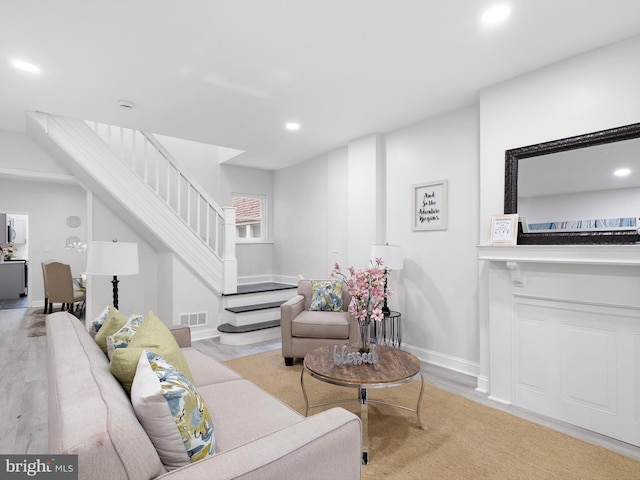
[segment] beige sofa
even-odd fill
[[[292,366],[294,358],[302,358],[311,351],[319,347],[341,344],[356,344],[360,341],[358,323],[347,311],[352,296],[343,288],[342,294],[343,306],[341,312],[317,311],[309,311],[312,298],[312,280],[300,280],[298,284],[297,295],[281,305],[281,321],[282,355],[287,366]]]
[[[47,316],[49,448],[49,454],[78,454],[79,479],[99,480],[171,478],[176,479],[283,479],[295,478],[360,479],[361,427],[358,417],[339,407],[305,418],[232,370],[191,347],[189,327],[173,327],[172,331],[189,365],[199,392],[204,398],[212,416],[219,453],[209,458],[169,472],[164,467],[145,431],[137,419],[128,396],[110,371],[109,361],[82,324],[68,312],[57,312]]]

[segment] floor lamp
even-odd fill
[[[118,276],[127,275],[135,275],[139,273],[138,252],[138,245],[135,243],[130,243],[118,242],[116,240],[109,242],[92,242],[88,248],[88,255],[86,273],[91,275],[114,276],[111,282],[113,286],[113,304],[114,308],[118,309]]]
[[[381,259],[386,270],[402,270],[403,266],[402,252],[400,246],[396,245],[385,244],[375,244],[371,246],[370,259],[374,261],[377,257]],[[387,303],[387,298],[385,294],[384,307],[382,309],[384,315],[387,316],[391,313]],[[385,279],[385,293],[387,290],[387,279]]]

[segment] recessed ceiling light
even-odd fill
[[[299,123],[295,122],[290,122],[285,125],[285,127],[286,129],[292,131],[296,131],[300,129],[301,127]]]
[[[486,10],[482,15],[481,20],[484,25],[491,25],[499,23],[505,20],[510,14],[511,8],[505,4],[496,5]]]
[[[631,172],[631,170],[627,168],[621,168],[614,171],[614,175],[621,177],[626,176],[628,176]]]
[[[25,61],[19,60],[12,60],[11,63],[13,67],[19,70],[24,71],[31,73],[40,73],[41,71],[40,67],[34,64]]]

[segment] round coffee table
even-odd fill
[[[423,392],[424,382],[420,362],[417,357],[409,353],[395,348],[378,345],[377,350],[378,362],[374,364],[348,365],[335,365],[333,357],[333,347],[320,347],[310,352],[305,356],[300,380],[306,406],[305,417],[309,409],[349,401],[356,399],[336,400],[319,404],[310,405],[308,399],[304,381],[304,373],[323,382],[358,389],[358,400],[361,406],[360,411],[360,416],[362,424],[362,462],[365,466],[369,461],[368,403],[379,403],[410,411],[415,412],[419,428],[423,429],[420,417],[420,404]],[[416,407],[412,409],[404,406],[376,400],[368,399],[367,388],[384,388],[402,385],[411,381],[420,373],[421,385]],[[350,351],[357,352],[357,347],[353,346]]]

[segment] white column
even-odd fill
[[[222,256],[223,266],[222,293],[228,294],[237,292],[237,269],[235,228],[236,214],[234,207],[223,207],[224,217],[224,248]]]
[[[385,214],[384,209],[384,182],[381,178],[383,161],[382,156],[382,138],[378,135],[371,135],[350,143],[348,147],[347,197],[348,225],[348,245],[347,252],[348,264],[360,268],[368,266],[370,248],[373,243],[384,241],[379,237],[384,235]]]

